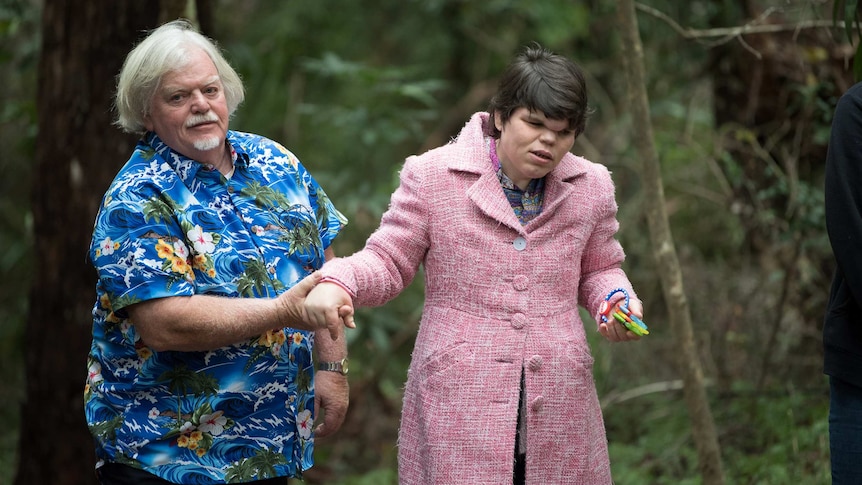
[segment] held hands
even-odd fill
[[[319,303],[309,307],[308,299],[322,277],[319,273],[313,272],[276,299],[279,315],[279,320],[282,326],[312,331],[328,329],[333,340],[337,339],[341,323],[350,328],[354,328],[352,300],[349,295],[337,285],[329,283],[321,285],[327,287],[333,286],[342,292],[344,296],[335,296],[327,298],[326,294],[314,297]],[[336,302],[327,307],[326,302]],[[309,308],[315,310],[310,313]]]
[[[355,328],[353,303],[350,294],[338,284],[327,282],[321,282],[308,293],[304,303],[304,311],[311,325],[318,329],[328,328],[335,339],[338,329],[343,325],[348,328]]]

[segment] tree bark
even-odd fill
[[[83,417],[83,390],[91,331],[91,314],[96,276],[86,257],[95,215],[101,196],[115,173],[128,157],[136,139],[113,128],[111,104],[117,74],[127,52],[143,32],[155,26],[159,8],[147,2],[96,0],[84,2],[65,0],[46,0],[42,10],[42,49],[38,70],[37,104],[38,129],[32,197],[36,273],[30,293],[27,326],[25,330],[26,396],[20,414],[19,465],[15,481],[17,485],[46,484],[62,485],[95,483],[93,445]]]
[[[692,433],[699,459],[698,464],[704,485],[718,485],[724,483],[721,455],[714,423],[705,390],[702,368],[694,342],[692,324],[681,273],[667,214],[660,165],[654,141],[650,116],[644,69],[643,52],[633,0],[620,0],[618,4],[618,17],[622,39],[622,57],[628,85],[628,99],[632,112],[632,124],[639,132],[633,134],[638,155],[642,162],[642,179],[650,237],[659,272],[664,297],[667,305],[671,331],[676,340],[679,351],[677,364],[684,383],[684,396],[692,427]]]

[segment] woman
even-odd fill
[[[321,283],[307,296],[306,307],[312,319],[340,326],[339,308],[343,305],[378,306],[395,297],[410,283],[420,264],[424,264],[426,301],[406,384],[399,441],[399,481],[403,484],[567,483],[610,484],[611,479],[604,425],[592,375],[592,359],[577,305],[581,304],[597,317],[604,298],[620,287],[635,296],[630,283],[620,267],[625,254],[614,236],[618,228],[613,184],[607,168],[568,153],[577,137],[584,129],[588,107],[584,76],[577,65],[536,45],[525,50],[506,70],[487,113],[475,113],[453,142],[407,159],[388,210],[361,252],[324,264]],[[640,338],[611,319],[598,325],[601,333],[613,342]],[[633,297],[630,306],[634,314],[641,317],[641,304]],[[351,315],[342,321],[352,327]]]

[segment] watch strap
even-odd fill
[[[320,362],[316,365],[318,370],[323,371],[337,372],[343,375],[347,375],[348,371],[347,362],[346,358],[340,361],[330,362]]]

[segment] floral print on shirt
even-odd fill
[[[85,389],[85,413],[99,460],[129,464],[176,483],[232,483],[279,476],[298,476],[313,464],[314,383],[312,359],[313,333],[287,328],[275,329],[250,340],[206,352],[151,351],[142,340],[124,311],[128,305],[156,298],[205,294],[234,298],[276,297],[324,263],[323,253],[347,221],[295,156],[278,143],[256,135],[229,130],[227,140],[232,149],[236,170],[229,180],[213,169],[173,152],[153,132],[145,135],[104,196],[96,221],[89,255],[98,273],[97,296],[93,312],[93,337]]]

